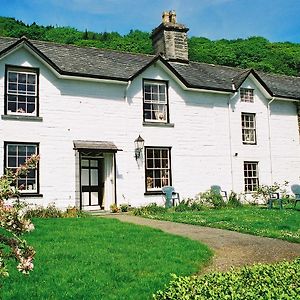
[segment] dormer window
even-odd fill
[[[245,88],[241,88],[240,91],[240,96],[241,102],[245,102],[252,103],[254,102],[254,91],[253,89]]]
[[[167,86],[167,82],[163,81],[144,80],[143,85],[143,106],[144,122],[155,122],[168,123],[168,101]]]
[[[7,67],[6,74],[6,84],[5,107],[5,114],[10,115],[19,115],[38,116],[38,69],[15,67]]]

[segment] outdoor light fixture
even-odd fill
[[[135,156],[136,160],[141,157],[142,150],[144,146],[144,139],[139,135],[137,139],[136,138],[134,142],[135,144]]]

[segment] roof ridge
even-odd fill
[[[34,39],[30,39],[25,36],[23,36],[19,38],[14,37],[0,36],[0,38],[9,39],[13,41],[26,40],[30,42],[38,42],[42,43],[55,45],[61,47],[71,48],[84,49],[92,49],[102,51],[107,51],[113,53],[127,54],[137,56],[141,56],[154,58],[156,56],[155,54],[135,53],[136,52],[123,51],[107,48],[101,48],[89,46],[71,44],[67,44],[50,41],[40,40]],[[268,76],[273,76],[281,78],[293,78],[300,79],[300,76],[287,75],[285,74],[270,73],[258,70],[251,68],[244,69],[240,67],[236,67],[218,64],[209,63],[190,60],[189,63],[191,63],[201,65],[208,65],[214,67],[218,67],[242,72],[242,73],[235,76],[241,76],[244,72],[248,72],[249,70],[253,70],[258,73],[261,74]]]
[[[300,76],[289,75],[283,74],[273,73],[269,73],[258,70],[253,70],[257,73],[262,74],[268,76],[280,77],[280,78],[284,77],[287,78],[291,78],[300,79]]]
[[[0,38],[5,39],[16,40],[20,40],[21,38],[10,37],[6,36],[0,36]]]
[[[134,55],[139,56],[155,57],[155,54],[148,54],[131,52],[127,51],[123,51],[107,48],[101,48],[89,46],[80,45],[70,44],[66,44],[57,42],[41,40],[34,39],[30,39],[25,36],[23,36],[19,38],[12,37],[0,36],[0,39],[4,38],[5,39],[10,39],[14,41],[25,40],[26,40],[32,43],[39,42],[37,43],[42,43],[55,45],[61,47],[71,48],[84,49],[93,49],[101,51],[107,51],[115,53],[121,53]]]
[[[246,71],[250,69],[244,69],[240,67],[236,67],[224,65],[218,64],[208,63],[196,61],[192,61],[191,59],[190,63],[200,64],[205,65],[209,65],[215,67],[219,67],[226,68],[234,70],[237,70]]]
[[[134,55],[139,56],[146,56],[153,57],[156,55],[152,54],[136,53],[127,51],[123,51],[107,48],[102,48],[89,46],[70,44],[66,44],[57,42],[41,40],[31,39],[25,38],[27,37],[22,37],[24,40],[24,38],[30,42],[37,42],[55,45],[57,46],[69,48],[86,49],[92,49],[102,51],[107,51],[117,53],[122,53]]]

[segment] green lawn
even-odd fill
[[[300,211],[293,209],[282,209],[284,210],[274,209],[269,210],[263,207],[246,206],[241,208],[208,209],[201,211],[175,212],[171,210],[165,213],[153,213],[144,216],[152,218],[177,222],[232,230],[262,236],[277,238],[287,240],[293,242],[300,243]]]
[[[119,222],[115,220],[100,218],[83,218],[81,219],[34,219],[36,229],[26,237],[28,241],[37,251],[34,271],[28,276],[24,276],[16,271],[12,270],[9,278],[3,280],[2,295],[1,299],[124,299],[150,299],[155,292],[171,280],[170,274],[187,275],[197,272],[201,266],[208,262],[212,254],[207,247],[197,242],[180,237],[166,234],[158,230]]]

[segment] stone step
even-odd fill
[[[104,216],[111,215],[122,215],[127,213],[125,212],[112,213],[111,211],[99,210],[92,210],[88,211],[83,211],[89,215],[94,216],[102,216],[106,215]]]

